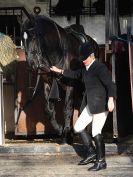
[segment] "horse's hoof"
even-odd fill
[[[71,137],[67,138],[69,137],[65,138],[63,138],[62,143],[63,144],[67,144],[72,145],[73,143],[73,138]]]
[[[64,138],[63,137],[61,145],[62,144],[68,144],[67,140],[68,139]]]
[[[61,136],[63,132],[63,128],[60,124],[59,126],[58,135]]]

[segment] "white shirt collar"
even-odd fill
[[[86,67],[86,70],[88,70],[95,60],[96,59],[92,60],[92,62],[88,65],[84,66]]]

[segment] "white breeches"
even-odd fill
[[[88,106],[86,106],[80,115],[74,126],[74,129],[75,133],[78,133],[83,131],[87,126],[88,125],[92,122],[92,137],[94,137],[99,134],[101,134],[102,130],[103,127],[106,121],[108,112],[106,112],[108,111],[97,114],[91,114],[89,110]]]

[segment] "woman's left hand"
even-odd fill
[[[113,97],[109,97],[108,102],[108,108],[109,112],[112,112],[114,108],[114,101]]]
[[[51,71],[59,73],[62,73],[63,70],[56,67],[57,66],[52,66],[50,69]]]

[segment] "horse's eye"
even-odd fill
[[[35,55],[36,53],[37,55],[37,50],[36,49],[32,51],[31,50],[31,54]]]

